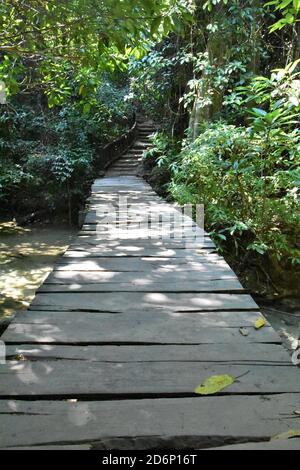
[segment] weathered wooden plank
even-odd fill
[[[166,330],[170,329],[178,324],[178,332],[187,328],[195,329],[196,328],[200,329],[207,326],[216,328],[225,327],[239,327],[243,326],[248,327],[254,326],[255,322],[258,318],[264,318],[262,314],[257,310],[241,311],[189,311],[175,312],[163,310],[158,311],[153,316],[153,311],[148,309],[140,310],[137,308],[130,311],[116,314],[108,312],[77,311],[67,312],[56,310],[47,311],[41,310],[31,310],[21,311],[11,320],[11,324],[18,323],[27,323],[31,324],[49,322],[55,324],[63,319],[73,322],[81,320],[83,322],[92,321],[104,328],[106,321],[110,322],[106,325],[108,330],[114,327],[114,322],[119,322],[122,330],[127,322],[129,328],[133,328],[136,325],[144,323],[145,327],[154,322],[158,322],[165,325]],[[270,325],[266,319],[266,326]]]
[[[117,199],[120,195],[122,196],[126,196],[134,198],[143,198],[143,202],[146,197],[151,198],[155,201],[161,201],[166,202],[161,198],[152,190],[148,188],[138,189],[133,188],[129,189],[120,187],[119,189],[113,192],[107,191],[105,187],[101,190],[97,188],[97,192],[91,192],[91,196],[86,199],[89,201],[93,198],[97,200],[105,198],[105,199],[109,199],[109,197]]]
[[[47,310],[53,310],[53,306],[57,310],[76,310],[81,309],[90,310],[113,311],[118,312],[131,311],[137,308],[140,310],[147,309],[159,310],[164,309],[172,310],[174,312],[186,311],[215,310],[246,310],[258,308],[253,299],[248,295],[241,294],[197,293],[190,294],[182,293],[136,293],[128,292],[125,296],[122,292],[117,292],[113,294],[104,292],[100,293],[95,292],[91,295],[87,293],[67,293],[37,294],[32,303],[32,309]]]
[[[139,239],[143,240],[146,238],[153,239],[158,241],[169,242],[178,241],[184,243],[197,243],[200,247],[204,242],[202,235],[188,234],[185,232],[175,234],[170,232],[167,228],[159,229],[150,229],[146,230],[146,235],[144,228],[137,228],[123,229],[111,229],[113,230],[102,229],[98,227],[95,229],[85,229],[84,226],[80,232],[79,231],[79,236],[84,235],[94,235],[101,238],[105,237],[105,239],[110,240],[128,240],[130,241]]]
[[[140,448],[144,449],[165,447],[174,448],[202,448],[230,443],[269,439],[273,436],[291,429],[291,418],[299,407],[299,394],[282,394],[278,395],[250,396],[232,396],[149,399],[136,400],[71,402],[67,401],[42,401],[0,400],[1,425],[0,430],[0,447],[63,444],[94,443],[99,448]]]
[[[91,246],[95,246],[100,249],[105,248],[133,246],[143,248],[151,248],[151,249],[159,247],[165,249],[200,249],[204,246],[212,244],[214,246],[212,241],[205,236],[199,240],[191,240],[191,241],[180,239],[166,239],[164,240],[156,238],[143,238],[137,239],[133,238],[123,239],[106,239],[100,234],[83,234],[77,236],[73,241],[74,243],[87,244]]]
[[[65,284],[75,284],[79,285],[87,283],[89,284],[98,283],[130,283],[142,285],[146,285],[156,283],[164,283],[169,282],[173,283],[174,289],[181,287],[183,282],[187,282],[187,274],[183,271],[172,271],[168,272],[164,271],[153,271],[148,273],[134,272],[102,271],[63,271],[57,270],[52,272],[51,272],[45,281],[45,284],[54,284],[58,283]],[[202,284],[217,281],[235,280],[236,279],[232,273],[225,272],[221,271],[217,273],[215,272],[210,273],[206,271],[202,272],[194,271],[190,271],[188,278],[190,283]]]
[[[186,258],[189,260],[199,260],[202,254],[213,254],[213,247],[208,247],[204,250],[180,249],[165,249],[160,247],[152,248],[141,247],[132,245],[122,246],[114,248],[114,247],[99,248],[96,246],[91,246],[83,243],[82,245],[76,244],[71,245],[68,250],[64,253],[63,258],[90,258],[113,257],[145,257],[180,258]]]
[[[129,189],[140,188],[145,189],[149,188],[151,191],[152,189],[142,178],[138,178],[135,176],[127,176],[121,176],[107,177],[100,179],[96,179],[93,184],[91,188],[107,188],[112,187],[116,189],[120,188],[124,189],[124,187],[128,187]]]
[[[137,264],[146,263],[156,264],[158,265],[172,262],[176,265],[185,265],[197,267],[201,270],[202,266],[207,264],[211,264],[224,267],[228,265],[224,259],[216,253],[212,253],[205,251],[194,252],[190,250],[180,250],[185,252],[187,256],[179,256],[178,258],[172,254],[174,250],[169,250],[169,255],[160,255],[146,256],[140,255],[132,259],[129,253],[125,259],[119,260],[113,260],[114,256],[97,256],[97,253],[85,253],[89,259],[91,258],[93,262],[99,258],[99,263],[103,263],[107,261],[114,261],[120,265],[129,264],[131,263],[134,268]],[[62,264],[78,263],[78,256],[69,256],[67,260],[66,257],[61,257],[59,261]],[[65,254],[71,253],[70,251],[66,251]]]
[[[227,263],[223,260],[219,260],[207,257],[198,261],[181,258],[143,257],[133,257],[121,258],[107,257],[97,258],[80,260],[71,258],[69,259],[65,258],[58,261],[55,266],[55,270],[74,271],[100,271],[147,272],[154,270],[165,270],[187,271],[210,272],[214,274],[221,272],[226,272],[235,275],[229,267]]]
[[[112,240],[128,240],[132,241],[140,239],[141,240],[150,239],[157,241],[162,241],[167,243],[172,242],[191,243],[195,243],[199,245],[203,244],[204,240],[202,235],[191,235],[184,232],[171,233],[168,229],[155,229],[157,230],[148,229],[145,237],[145,229],[139,229],[121,230],[113,232],[109,232],[108,230],[102,230],[98,229],[92,230],[83,228],[78,234],[78,236],[85,236],[87,235],[96,236],[101,239],[103,237],[109,241]]]
[[[156,228],[156,227],[167,226],[169,230],[174,229],[180,230],[185,229],[195,232],[204,232],[199,226],[189,221],[177,221],[173,213],[163,214],[164,220],[158,220],[162,215],[161,213],[154,216],[152,212],[139,214],[133,214],[119,213],[117,207],[112,214],[110,208],[110,212],[102,211],[96,216],[88,213],[85,218],[84,227],[88,228],[90,226],[97,225],[100,227],[104,226],[108,227],[112,226],[113,227],[121,222],[130,226],[134,225],[138,226],[138,224],[142,226]]]
[[[88,283],[78,284],[74,282],[65,284],[61,283],[44,283],[37,291],[37,293],[64,292],[68,293],[73,292],[113,292],[166,292],[237,292],[241,293],[245,291],[236,279],[204,281],[203,282],[195,281],[182,281],[178,286],[171,281],[167,282],[142,282],[138,279],[129,283],[113,282],[114,283],[106,282]]]
[[[197,225],[195,221],[187,213],[183,211],[177,206],[166,203],[161,199],[155,199],[150,196],[127,196],[127,195],[114,197],[110,195],[108,200],[99,196],[97,201],[94,205],[89,202],[86,207],[87,209],[87,215],[101,217],[106,213],[108,215],[120,215],[125,218],[136,217],[143,218],[152,215],[155,221],[170,220],[165,218],[165,215],[180,223],[187,222],[191,225]],[[112,214],[112,210],[117,211],[117,214]]]
[[[97,193],[100,192],[101,194],[104,189],[108,194],[110,192],[119,193],[121,187],[124,191],[129,192],[133,190],[140,190],[147,191],[147,186],[143,184],[138,182],[130,184],[129,182],[115,181],[113,182],[108,182],[105,184],[96,184],[96,183],[92,185],[91,190],[92,195]],[[152,192],[151,188],[148,190]]]
[[[169,313],[160,311],[138,310],[120,314],[87,312],[73,312],[28,311],[18,315],[12,322],[4,333],[2,339],[7,343],[75,343],[88,344],[93,343],[106,344],[110,343],[123,344],[150,344],[214,344],[237,343],[241,347],[248,343],[281,343],[278,333],[268,326],[256,330],[253,326],[256,319],[261,315],[257,312],[196,312]],[[240,327],[247,327],[247,336],[243,335],[240,331]]]
[[[198,277],[204,277],[204,273],[209,273],[214,278],[219,278],[223,275],[227,275],[233,278],[233,271],[225,263],[223,265],[217,265],[214,263],[201,263],[201,270],[199,270],[199,266],[194,262],[186,263],[176,263],[176,261],[168,260],[159,262],[155,261],[151,262],[151,257],[148,262],[138,262],[136,259],[132,258],[124,263],[121,258],[116,259],[112,258],[105,259],[82,260],[66,261],[62,261],[56,264],[54,269],[55,271],[100,272],[106,271],[115,272],[120,272],[143,273],[148,274],[153,271],[167,275],[174,270],[177,273],[185,272],[186,274],[192,271],[198,272]]]
[[[84,223],[81,229],[82,232],[92,232],[114,234],[124,233],[129,235],[134,234],[142,233],[143,238],[146,238],[156,234],[160,234],[165,235],[165,237],[169,236],[169,238],[176,237],[181,238],[196,237],[200,238],[204,235],[204,231],[197,227],[186,227],[183,225],[174,228],[168,224],[156,223],[141,222],[137,221],[124,220],[124,226],[122,227],[114,222],[108,223],[97,222],[93,223]]]
[[[94,225],[95,229],[86,229],[83,227],[81,232],[79,232],[79,236],[86,235],[92,235],[97,236],[100,240],[104,237],[109,241],[115,241],[122,240],[131,242],[135,240],[144,240],[149,238],[150,240],[161,241],[168,243],[193,243],[201,246],[206,243],[204,237],[201,233],[200,235],[194,233],[188,234],[184,232],[176,234],[171,233],[167,228],[158,228],[156,229],[140,227],[136,228],[132,227],[127,228],[126,226],[122,227],[117,226],[111,229],[104,226],[104,227]]]
[[[88,196],[87,201],[88,201],[93,197],[96,199],[102,199],[103,195],[106,199],[110,195],[115,198],[118,198],[119,195],[125,195],[129,197],[145,198],[149,197],[154,201],[162,201],[166,203],[162,198],[155,193],[151,187],[147,187],[142,189],[136,189],[133,187],[129,188],[123,188],[120,186],[115,192],[111,193],[104,188],[102,190],[98,189],[93,196]]]
[[[16,359],[29,360],[47,359],[48,360],[67,359],[102,362],[120,363],[133,362],[133,363],[140,362],[144,363],[153,362],[204,362],[208,363],[213,362],[222,363],[230,365],[233,364],[277,365],[281,365],[292,366],[291,358],[281,345],[271,344],[256,344],[255,347],[250,343],[245,343],[241,349],[240,344],[233,344],[229,343],[225,344],[195,345],[128,345],[118,346],[110,345],[94,346],[52,345],[31,343],[33,344],[13,345],[8,345],[6,349],[6,357],[12,360]]]
[[[142,395],[166,396],[171,395],[193,395],[196,386],[212,375],[229,374],[237,379],[234,383],[222,390],[222,394],[279,393],[299,393],[300,400],[299,377],[299,370],[292,364],[288,366],[266,365],[240,364],[193,362],[144,362],[128,363],[122,362],[114,363],[90,361],[81,361],[69,359],[53,361],[7,361],[0,369],[0,397],[57,396],[77,397],[91,395],[95,396]]]

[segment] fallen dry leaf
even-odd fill
[[[300,430],[290,430],[283,433],[273,436],[270,440],[270,441],[282,439],[289,439],[295,437],[300,437]]]

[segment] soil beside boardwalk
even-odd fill
[[[0,273],[0,325],[6,324],[17,310],[26,309],[33,298],[36,290],[43,282],[48,273],[51,271],[58,257],[66,250],[77,230],[66,225],[37,224],[25,227],[21,227],[12,222],[0,223],[0,262],[1,266]]]

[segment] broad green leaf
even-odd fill
[[[291,3],[292,3],[293,0],[283,0],[282,3],[279,4],[277,8],[278,9],[283,9]]]
[[[84,114],[88,114],[90,111],[91,107],[90,103],[85,103],[83,107],[83,112]]]
[[[286,68],[290,74],[291,74],[300,62],[300,59],[297,59],[297,60],[293,62],[288,64]],[[299,0],[299,4],[300,2],[300,0]]]
[[[279,29],[281,29],[288,23],[284,20],[286,19],[281,19],[275,23],[271,26],[270,31],[271,33],[274,32]]]
[[[252,108],[252,111],[254,115],[257,115],[263,117],[267,115],[267,112],[265,110],[258,108]]]
[[[297,11],[300,10],[300,0],[293,0],[293,5],[294,7]]]
[[[208,378],[203,382],[203,384],[198,385],[194,390],[195,394],[205,395],[209,395],[214,394],[219,392],[225,388],[231,385],[235,382],[235,378],[229,375],[225,374],[226,375],[215,375]]]

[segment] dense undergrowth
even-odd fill
[[[62,218],[66,218],[71,222],[76,222],[76,215],[90,185],[91,181],[95,176],[95,163],[103,145],[115,139],[131,126],[133,115],[133,111],[129,103],[123,100],[127,91],[126,87],[105,82],[98,87],[93,105],[89,112],[83,112],[82,107],[73,99],[68,100],[64,105],[49,109],[41,96],[34,95],[13,98],[8,106],[0,107],[0,157],[1,161],[0,180],[0,202],[2,215],[13,216],[20,220]]]
[[[153,147],[145,156],[145,163],[153,167],[150,179],[157,186],[164,186],[165,193],[180,204],[203,203],[205,208],[206,227],[222,252],[228,255],[238,271],[245,276],[251,277],[251,268],[255,268],[257,277],[252,284],[259,284],[262,291],[274,294],[298,294],[300,256],[299,233],[300,217],[298,191],[300,176],[300,133],[298,128],[299,110],[299,91],[296,86],[299,76],[290,66],[283,70],[274,72],[270,78],[255,77],[249,86],[239,90],[239,108],[244,110],[250,117],[248,126],[237,125],[221,119],[201,124],[199,136],[194,140],[187,137],[181,147],[165,133],[158,133],[152,137]],[[249,109],[247,105],[250,100],[253,106]]]

